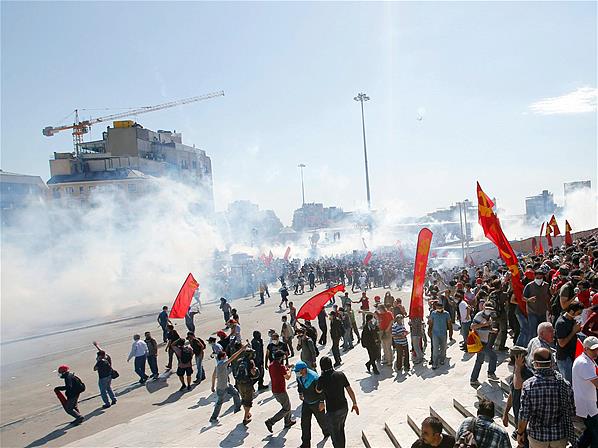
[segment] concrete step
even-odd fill
[[[456,433],[461,424],[465,417],[450,403],[446,402],[447,403],[441,406],[437,405],[430,407],[430,414],[435,417],[439,419],[442,423],[445,429],[450,435],[455,436]]]
[[[417,434],[413,430],[405,418],[403,421],[390,420],[385,422],[385,430],[393,444],[397,448],[410,448],[418,438]]]
[[[429,407],[423,408],[415,407],[409,409],[407,417],[407,421],[412,430],[416,433],[418,437],[421,437],[421,424],[424,419],[430,416],[430,411]]]
[[[473,417],[477,415],[477,409],[473,403],[454,398],[453,399],[453,406],[465,417]]]
[[[380,425],[377,424],[368,426],[362,430],[362,439],[363,443],[366,448],[394,448],[395,446],[389,437],[384,428]]]

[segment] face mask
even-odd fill
[[[483,311],[484,315],[489,316],[491,315],[491,311],[489,310],[485,310]]]
[[[535,279],[534,281],[538,286],[542,285],[543,281],[543,279]]]

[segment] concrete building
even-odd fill
[[[591,183],[590,179],[585,181],[578,181],[568,182],[564,183],[564,206],[567,207],[567,199],[571,197],[575,193],[581,191],[585,189],[591,190]]]
[[[254,244],[267,239],[271,239],[279,234],[283,227],[282,223],[273,210],[260,210],[258,205],[246,200],[238,200],[229,204],[226,211],[221,214],[224,224],[218,227],[227,230],[231,241],[244,241],[250,244]]]
[[[294,211],[292,227],[296,231],[308,229],[314,229],[328,227],[344,219],[345,218],[345,214],[341,207],[324,207],[322,203],[304,203],[302,207]]]
[[[24,208],[33,202],[39,202],[48,198],[48,189],[46,185],[40,177],[31,175],[12,173],[0,170],[0,200],[1,220],[2,224],[10,224],[17,210]]]
[[[477,205],[466,199],[461,204],[461,210],[457,203],[446,208],[439,209],[426,215],[423,220],[432,220],[444,223],[443,229],[453,236],[461,239],[461,222],[464,234],[464,241],[468,241],[472,240],[472,225],[477,222],[478,216],[478,212]],[[461,219],[460,216],[460,209],[461,211]]]
[[[166,176],[193,186],[201,193],[202,207],[209,211],[213,210],[213,186],[211,161],[205,151],[182,143],[182,134],[165,130],[152,131],[130,121],[113,122],[113,127],[108,127],[101,140],[83,143],[80,147],[79,158],[72,153],[56,153],[50,163],[51,178],[47,183],[52,186],[52,198],[74,197],[75,202],[85,201],[94,189],[102,189],[119,188],[131,194],[138,194],[148,187],[141,186],[152,178]]]
[[[557,205],[554,201],[553,194],[547,190],[543,190],[541,194],[525,198],[526,218],[529,221],[534,221],[540,219],[547,219],[557,211]]]

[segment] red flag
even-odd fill
[[[546,225],[546,236],[549,248],[553,248],[553,245],[551,235],[552,229],[549,222]]]
[[[368,251],[364,259],[363,258],[363,263],[366,267],[368,265],[372,257],[372,252],[370,251]]]
[[[291,249],[289,245],[286,249],[284,256],[284,260],[287,261],[288,261],[288,260],[291,250]]]
[[[542,238],[544,229],[544,221],[542,224],[540,233],[539,238],[538,254],[545,254],[542,242]]]
[[[531,244],[532,248],[532,252],[536,255],[538,255],[539,252],[538,251],[537,244],[535,238],[536,237],[532,237]]]
[[[54,392],[64,409],[66,409],[66,406],[67,400],[62,391],[58,390],[55,389]]]
[[[549,222],[549,223],[553,230],[554,230],[553,235],[556,236],[560,235],[560,230],[559,228],[554,214],[553,214]]]
[[[567,220],[565,222],[565,242],[566,246],[570,246],[573,244],[573,240],[571,235],[571,231],[572,229]]]
[[[336,293],[345,291],[345,287],[344,284],[339,284],[315,295],[309,299],[302,305],[297,314],[297,319],[301,318],[308,320],[314,320],[318,315],[325,305]]]
[[[483,229],[485,236],[497,246],[500,257],[505,263],[511,273],[513,292],[517,300],[518,305],[522,312],[527,316],[526,305],[523,299],[523,286],[521,282],[519,266],[517,258],[508,240],[503,232],[498,218],[492,209],[493,203],[482,190],[478,181],[477,186],[478,208],[478,216],[479,222]]]
[[[418,237],[417,250],[415,259],[414,270],[413,284],[410,303],[409,317],[423,319],[424,314],[423,299],[423,287],[425,279],[429,252],[433,233],[428,228],[424,228],[420,230]]]
[[[576,343],[575,354],[574,358],[576,358],[583,354],[583,345],[579,338],[576,335]]]
[[[175,300],[169,315],[170,318],[184,318],[184,317],[188,310],[194,293],[197,289],[199,285],[191,273],[189,273]]]

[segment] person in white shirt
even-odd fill
[[[598,356],[598,338],[594,336],[590,336],[585,339],[583,343],[583,353],[574,360],[572,371],[572,384],[574,396],[576,415],[583,420],[586,428],[578,441],[578,446],[583,447],[591,446],[594,447],[598,446],[598,411],[597,400],[598,378],[598,367],[596,363]]]
[[[148,348],[145,342],[140,339],[140,334],[135,334],[133,337],[134,340],[127,361],[128,362],[134,357],[135,372],[141,377],[139,383],[143,384],[147,381],[148,377],[145,372],[145,366],[148,352]]]
[[[459,319],[461,324],[461,333],[463,340],[461,347],[462,350],[467,351],[467,339],[471,324],[471,315],[470,308],[467,301],[464,298],[463,294],[458,292],[454,295],[458,302]]]

